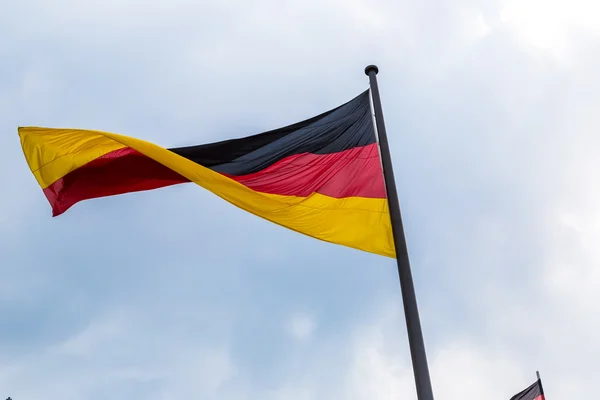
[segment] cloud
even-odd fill
[[[292,335],[295,339],[300,340],[304,340],[309,339],[312,335],[316,328],[316,323],[312,317],[307,315],[301,314],[296,314],[291,317],[287,325],[287,329],[290,335]]]
[[[549,51],[558,56],[565,56],[564,52],[568,50],[570,37],[574,31],[581,30],[597,35],[600,33],[598,26],[600,11],[595,4],[588,1],[582,0],[567,2],[557,0],[549,1],[527,0],[525,1],[506,1],[501,11],[501,20],[512,27],[525,41],[535,46]]]

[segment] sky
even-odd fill
[[[170,148],[250,135],[300,121],[342,104],[369,87],[363,68],[369,64],[379,65],[378,77],[435,397],[439,400],[506,400],[533,382],[539,369],[548,400],[590,398],[597,389],[600,323],[600,134],[600,6],[594,0],[270,0],[172,1],[4,0],[0,17],[0,217],[0,395],[14,400],[71,399],[214,399],[309,400],[316,399],[379,400],[416,398],[395,261],[306,237],[249,215],[193,184],[81,202],[56,219],[25,162],[17,134],[17,126],[75,127],[122,133]]]

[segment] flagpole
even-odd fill
[[[536,375],[539,382],[541,395],[543,396],[543,398],[545,397],[542,383],[541,378],[539,371],[536,371]]]
[[[428,367],[425,348],[420,321],[404,231],[399,203],[392,165],[390,151],[384,121],[376,75],[379,71],[377,66],[371,64],[365,68],[365,74],[369,77],[377,130],[379,141],[389,209],[395,246],[398,271],[403,301],[404,310],[418,400],[434,400]]]

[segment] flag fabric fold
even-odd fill
[[[538,379],[531,385],[525,389],[518,393],[513,396],[510,400],[545,400],[540,380]]]
[[[236,206],[257,216],[297,232],[325,241],[389,257],[395,257],[395,252],[379,150],[374,131],[368,90],[352,100],[336,108],[296,124],[251,136],[189,147],[165,148],[143,140],[118,134],[92,130],[31,127],[19,127],[19,134],[26,161],[52,208],[53,216],[61,215],[78,202],[95,198],[156,189],[172,185],[193,182]]]

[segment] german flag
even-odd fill
[[[317,239],[389,257],[395,257],[395,253],[383,174],[370,106],[370,94],[367,90],[349,102],[315,117],[285,127],[246,137],[189,147],[166,148],[135,138],[112,133],[91,130],[20,127],[19,134],[26,161],[52,207],[53,216],[58,216],[80,201],[89,199],[154,189],[189,182],[193,182],[238,207],[274,223]]]
[[[540,378],[531,385],[525,389],[518,393],[513,396],[510,400],[545,400]]]

